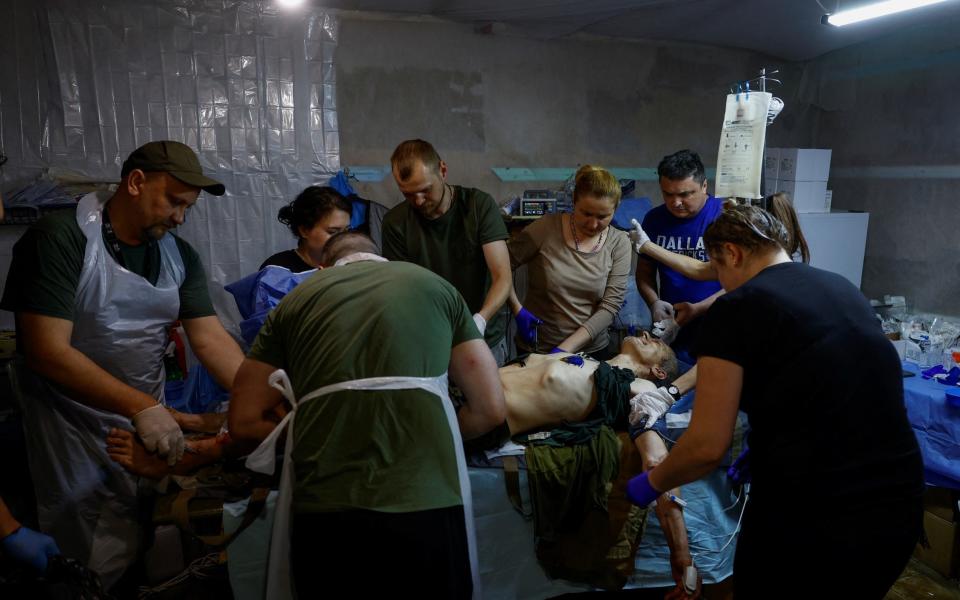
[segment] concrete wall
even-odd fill
[[[787,64],[755,53],[682,44],[601,40],[538,40],[510,34],[477,35],[469,26],[426,20],[401,21],[344,15],[337,57],[338,97],[342,165],[386,165],[395,143],[414,136],[432,140],[450,167],[450,181],[484,188],[503,203],[526,188],[557,185],[552,182],[501,183],[490,167],[562,167],[588,162],[613,167],[655,167],[662,155],[687,146],[699,150],[708,166],[714,166],[726,84],[756,72],[762,66],[779,65],[786,85],[776,91],[787,107],[768,132],[768,146],[834,148],[831,181],[836,209],[870,211],[871,217],[862,288],[868,297],[903,293],[917,310],[960,315],[959,209],[953,194],[960,172],[960,120],[955,111],[960,85],[956,76],[960,52],[951,23],[938,23],[832,53],[807,64]],[[390,207],[401,199],[388,175],[381,184],[359,184],[362,193]],[[660,202],[656,183],[639,182],[638,193]],[[930,166],[948,166],[931,176]]]
[[[484,188],[503,203],[524,189],[556,182],[500,182],[490,167],[570,167],[589,162],[610,167],[655,167],[662,155],[687,146],[699,150],[708,166],[714,166],[726,85],[756,72],[761,66],[780,65],[786,86],[777,92],[788,106],[768,132],[769,146],[833,147],[832,181],[835,208],[870,211],[871,222],[863,281],[866,295],[906,294],[917,309],[949,314],[960,314],[960,262],[957,258],[960,217],[954,195],[960,169],[960,119],[954,111],[960,88],[956,74],[960,52],[949,24],[939,24],[830,54],[807,65],[790,65],[755,53],[682,44],[585,39],[541,40],[506,33],[476,34],[470,26],[426,20],[390,20],[350,13],[343,15],[336,63],[341,159],[343,165],[386,165],[392,148],[403,139],[420,136],[433,141],[450,166],[450,181]],[[358,184],[359,192],[390,207],[401,199],[388,175],[381,184]],[[10,244],[21,228],[4,228],[0,241],[0,276],[5,269]],[[640,182],[637,192],[660,202],[656,183]],[[921,171],[931,166],[947,166],[936,179]]]
[[[830,183],[835,208],[867,211],[871,214],[862,286],[868,298],[886,294],[904,295],[916,310],[960,316],[960,204],[957,200],[957,187],[960,182],[960,116],[957,111],[960,94],[960,44],[957,40],[955,23],[939,23],[904,31],[893,36],[826,55],[808,65],[801,96],[821,108],[814,137],[815,146],[833,148]]]
[[[708,167],[715,165],[727,83],[744,78],[777,61],[754,53],[681,44],[592,40],[540,40],[509,34],[477,35],[470,26],[433,21],[389,21],[344,15],[336,60],[342,165],[387,165],[394,146],[405,138],[420,137],[433,142],[450,167],[449,181],[475,186],[490,192],[502,203],[526,189],[558,183],[502,183],[490,167],[574,167],[585,162],[610,167],[655,167],[663,155],[688,147],[699,151]],[[780,124],[776,144],[810,144],[813,118],[799,110]],[[371,197],[390,207],[402,199],[388,174],[383,184],[358,186]],[[638,184],[638,195],[648,195],[659,203],[659,191],[654,181]],[[792,102],[793,87],[786,90],[788,103]]]

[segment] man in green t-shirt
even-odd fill
[[[382,227],[383,256],[390,260],[413,262],[434,272],[450,282],[464,298],[478,327],[500,366],[505,362],[507,354],[505,335],[506,321],[502,308],[513,284],[506,241],[508,235],[500,210],[493,198],[480,190],[446,183],[447,166],[430,143],[422,140],[408,140],[398,145],[391,158],[393,176],[406,201],[394,207],[385,215]]]
[[[454,443],[441,398],[421,389],[331,392],[297,405],[292,456],[294,474],[291,539],[293,577],[299,597],[339,596],[359,590],[374,595],[409,592],[419,597],[469,598],[472,585]],[[286,371],[297,399],[328,385],[377,377],[435,378],[447,373],[470,399],[455,415],[463,438],[474,438],[492,429],[505,419],[504,397],[493,356],[481,337],[462,298],[449,283],[417,265],[380,259],[373,240],[353,231],[334,235],[324,249],[323,264],[339,265],[320,271],[291,291],[268,317],[236,377],[228,419],[231,436],[239,443],[264,440],[277,424],[270,416],[284,403],[281,394],[268,384],[268,377],[280,367]],[[377,564],[373,578],[363,556],[370,556]]]
[[[124,163],[117,192],[89,194],[79,201],[77,210],[48,216],[29,229],[16,244],[0,308],[15,312],[20,355],[17,379],[41,528],[53,536],[64,553],[82,561],[99,574],[109,588],[137,557],[140,535],[137,523],[137,481],[110,459],[103,444],[106,432],[112,428],[135,431],[148,450],[176,463],[184,448],[182,428],[163,405],[164,372],[163,361],[172,324],[180,319],[195,354],[221,385],[229,386],[244,355],[217,319],[207,292],[207,280],[196,252],[169,231],[183,223],[187,210],[197,202],[201,190],[222,196],[224,185],[204,175],[194,151],[179,142],[158,141],[137,148]]]

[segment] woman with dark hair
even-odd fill
[[[728,207],[706,230],[703,243],[726,293],[706,312],[695,352],[697,359],[696,405],[688,430],[661,464],[630,481],[627,494],[637,505],[646,506],[666,491],[697,479],[720,464],[729,448],[738,409],[750,417],[749,464],[752,479],[734,564],[734,595],[739,599],[778,597],[789,598],[850,597],[880,600],[905,567],[921,531],[923,472],[919,449],[905,412],[899,359],[861,292],[842,276],[792,261],[785,248],[789,243],[788,229],[768,212],[752,206]]]
[[[319,268],[322,249],[327,240],[333,235],[349,228],[351,213],[351,203],[332,187],[310,186],[300,193],[294,201],[280,209],[277,219],[289,228],[291,232],[298,240],[297,248],[276,253],[264,261],[260,269],[270,265],[285,267],[295,273]]]

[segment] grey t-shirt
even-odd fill
[[[526,348],[518,339],[518,345],[529,351],[549,352],[582,325],[589,333],[592,341],[581,350],[593,352],[606,348],[608,341],[607,329],[622,305],[631,263],[629,238],[625,233],[611,226],[607,228],[601,249],[593,253],[576,250],[567,246],[564,240],[562,214],[555,214],[541,217],[508,242],[512,269],[528,264],[528,290],[523,302],[525,308],[545,322],[538,329],[538,348]]]

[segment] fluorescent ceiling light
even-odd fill
[[[276,0],[278,5],[284,8],[296,8],[304,4],[304,0]]]
[[[908,10],[940,3],[947,0],[887,0],[873,4],[822,16],[821,22],[839,27]]]

